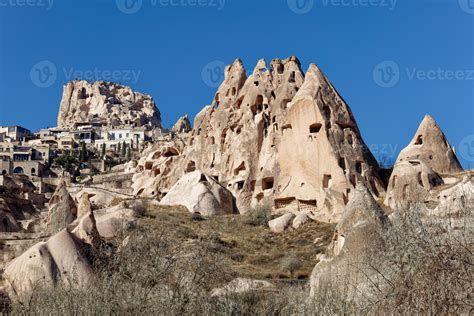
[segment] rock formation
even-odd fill
[[[184,116],[179,118],[179,119],[171,129],[172,132],[177,133],[187,133],[192,130],[192,128],[188,115],[186,115]]]
[[[65,229],[52,237],[46,242],[40,242],[12,261],[6,267],[3,276],[7,282],[11,296],[17,298],[21,301],[26,300],[33,290],[39,286],[43,285],[48,286],[55,286],[62,282],[71,282],[79,285],[88,283],[93,277],[93,272],[88,261],[82,251],[83,245],[70,233]]]
[[[336,228],[333,239],[327,250],[326,254],[321,257],[319,262],[315,267],[312,273],[310,281],[311,290],[310,297],[314,298],[318,296],[320,292],[331,288],[337,293],[344,290],[349,291],[343,295],[353,296],[361,292],[363,296],[365,293],[356,287],[359,285],[358,274],[361,270],[357,269],[357,264],[364,261],[369,254],[377,251],[377,249],[382,249],[383,239],[382,235],[389,225],[389,221],[382,210],[374,199],[371,194],[363,184],[358,185],[349,203],[346,207],[342,217]]]
[[[235,210],[233,198],[231,193],[226,188],[221,186],[214,178],[206,175],[199,171],[193,171],[183,176],[171,189],[166,196],[162,199],[161,204],[166,205],[181,205],[186,206],[191,213],[198,213],[205,216],[220,215],[233,214]]]
[[[397,209],[406,206],[407,203],[424,202],[429,196],[431,189],[442,184],[443,184],[443,179],[422,161],[417,159],[404,161],[398,162],[395,166],[390,179],[386,197],[385,204],[393,209]]]
[[[459,172],[463,170],[458,161],[453,148],[449,144],[444,134],[431,116],[426,115],[420,125],[413,139],[408,146],[401,151],[397,160],[390,178],[384,203],[394,209],[406,206],[407,202],[425,201],[433,188],[444,183],[443,179],[443,175],[455,173]]]
[[[337,221],[357,182],[364,182],[375,196],[383,196],[385,191],[378,173],[378,164],[364,143],[350,109],[325,76],[315,65],[311,65],[305,78],[297,58],[291,57],[284,60],[274,59],[269,66],[261,59],[248,79],[242,63],[239,59],[225,69],[225,78],[211,105],[206,107],[196,116],[192,132],[173,139],[163,140],[147,150],[137,167],[139,174],[134,176],[134,193],[140,196],[162,198],[184,173],[198,169],[211,176],[231,191],[236,198],[238,208],[243,213],[256,204],[272,203],[274,207],[312,212],[312,218],[328,222]]]
[[[154,99],[150,96],[135,92],[129,87],[124,86],[114,83],[99,81],[93,83],[83,80],[74,80],[65,85],[64,88],[57,121],[58,127],[65,128],[73,127],[75,123],[93,122],[100,123],[107,126],[116,126],[129,125],[139,127],[143,126],[151,128],[157,128],[161,129],[161,120],[160,113],[155,104]]]
[[[48,230],[54,233],[61,230],[65,228],[76,219],[77,215],[77,208],[75,203],[73,199],[70,195],[67,189],[67,185],[65,181],[61,181],[50,200],[49,205],[47,220],[47,224]]]
[[[403,161],[414,159],[422,160],[425,164],[439,174],[454,173],[459,172],[463,170],[456,156],[453,148],[448,142],[444,134],[433,118],[430,115],[426,115],[420,125],[409,145],[401,151],[397,159],[397,163]]]

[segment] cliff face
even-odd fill
[[[384,195],[385,190],[378,174],[378,164],[364,143],[350,109],[325,76],[315,65],[311,65],[306,75],[301,71],[299,61],[295,56],[284,60],[274,59],[268,68],[264,60],[260,60],[251,75],[247,77],[242,61],[238,60],[226,68],[224,81],[217,91],[212,105],[205,107],[195,118],[193,131],[176,138],[157,143],[147,151],[139,163],[133,186],[136,195],[162,197],[184,173],[199,170],[213,177],[233,193],[240,211],[244,212],[252,206],[270,202],[277,208],[287,208],[310,212],[316,219],[329,222],[337,221],[357,182],[363,182],[375,196]]]
[[[124,125],[130,125],[138,127],[161,128],[161,120],[160,113],[155,104],[154,100],[151,96],[135,92],[129,87],[109,82],[99,81],[92,83],[82,80],[76,80],[68,83],[64,88],[57,121],[58,127],[65,128],[72,127],[74,123],[89,122],[99,122],[104,125],[113,127]]]

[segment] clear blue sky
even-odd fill
[[[366,142],[376,155],[396,156],[412,137],[424,114],[429,113],[436,119],[458,151],[465,167],[474,167],[474,50],[474,0],[398,0],[392,6],[394,0],[225,0],[153,0],[135,0],[136,6],[125,6],[122,0],[55,0],[50,8],[47,0],[0,0],[0,125],[20,124],[33,130],[55,125],[63,84],[76,77],[88,79],[109,79],[115,70],[114,80],[132,86],[135,90],[153,95],[161,113],[165,126],[170,126],[180,116],[188,112],[193,117],[204,106],[212,101],[215,89],[205,67],[211,62],[212,70],[222,62],[231,63],[237,56],[243,60],[248,71],[252,70],[258,59],[284,58],[290,55],[299,56],[304,71],[312,61],[320,66],[352,108]],[[47,71],[38,77],[38,68],[46,65],[56,70],[56,78]],[[127,8],[138,12],[126,14]],[[385,61],[381,68],[373,68]]]

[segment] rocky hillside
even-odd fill
[[[313,218],[327,222],[336,222],[358,181],[364,183],[375,196],[383,196],[385,191],[379,172],[378,164],[364,143],[350,108],[318,67],[313,63],[305,74],[300,68],[300,62],[295,56],[284,60],[274,59],[268,66],[264,60],[259,61],[251,75],[247,77],[243,64],[239,59],[226,68],[224,81],[219,88],[211,105],[207,106],[196,116],[193,129],[190,133],[158,143],[148,151],[139,163],[133,186],[137,195],[144,197],[160,197],[166,194],[170,189],[184,174],[198,169],[224,186],[235,196],[238,209],[243,212],[258,204],[272,204],[278,209],[293,209],[297,211],[311,211]]]
[[[137,127],[161,128],[161,119],[159,110],[158,110],[152,97],[148,95],[142,94],[134,91],[129,87],[114,83],[99,81],[93,83],[83,80],[76,80],[68,83],[64,88],[57,121],[58,127],[65,128],[72,127],[74,123],[89,122],[99,122],[107,126],[133,125]]]

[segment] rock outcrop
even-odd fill
[[[191,213],[198,213],[205,216],[233,214],[235,211],[233,197],[231,193],[226,188],[222,186],[213,178],[204,174],[200,171],[193,171],[182,177],[171,189],[161,201],[161,205],[181,205],[186,206]]]
[[[79,285],[86,284],[92,280],[94,274],[87,259],[82,250],[83,246],[79,240],[65,229],[51,237],[47,242],[40,242],[12,261],[6,267],[3,276],[7,283],[11,298],[16,298],[22,301],[26,300],[35,288],[42,286],[55,286],[63,282],[70,282]]]
[[[444,183],[443,175],[457,173],[463,170],[455,154],[454,150],[448,142],[444,134],[431,116],[426,115],[420,125],[413,139],[408,146],[401,151],[397,160],[390,178],[384,203],[394,209],[398,209],[412,202],[425,202],[429,197],[432,189]]]
[[[435,121],[431,116],[426,115],[420,125],[409,145],[401,151],[396,163],[414,159],[418,159],[424,162],[429,167],[439,174],[454,173],[463,171],[463,170],[455,154],[453,147],[448,143],[447,139],[442,131]]]
[[[67,185],[65,181],[61,181],[57,187],[49,202],[49,207],[47,219],[47,227],[50,232],[55,233],[65,228],[76,219],[77,215],[77,208],[75,203],[73,199],[70,195],[67,189]]]
[[[191,131],[192,129],[191,123],[190,123],[188,114],[184,116],[179,118],[179,119],[174,125],[171,129],[172,132],[177,133],[187,133]]]
[[[271,231],[276,233],[280,233],[284,231],[291,226],[292,222],[295,217],[295,215],[291,213],[288,213],[270,221],[269,222],[268,224]]]
[[[134,176],[134,193],[140,196],[161,198],[187,172],[198,169],[211,176],[231,191],[236,198],[238,208],[242,213],[259,204],[272,203],[275,208],[311,212],[311,218],[328,222],[337,221],[357,182],[363,182],[375,196],[383,196],[385,192],[379,173],[378,164],[364,143],[350,109],[325,76],[315,65],[311,65],[305,78],[297,58],[291,57],[284,60],[274,59],[268,67],[264,60],[260,60],[251,75],[247,77],[242,62],[238,59],[225,69],[225,79],[215,96],[213,103],[205,108],[195,117],[193,132],[171,139],[164,139],[147,150],[137,167],[138,174]]]
[[[382,248],[383,242],[383,234],[390,224],[388,219],[371,194],[362,184],[359,184],[356,189],[349,203],[344,210],[343,216],[338,224],[332,241],[327,250],[326,254],[321,257],[319,262],[313,270],[310,281],[311,290],[310,297],[315,298],[324,291],[328,289],[332,289],[337,293],[347,291],[344,295],[352,296],[356,295],[360,292],[358,275],[362,270],[357,269],[357,264],[364,262],[369,255]]]
[[[59,128],[71,128],[76,123],[92,122],[113,127],[128,125],[138,127],[161,128],[161,120],[160,113],[155,104],[154,100],[151,96],[135,92],[131,88],[114,83],[99,81],[93,83],[83,80],[74,80],[65,85],[58,115],[57,123]]]

